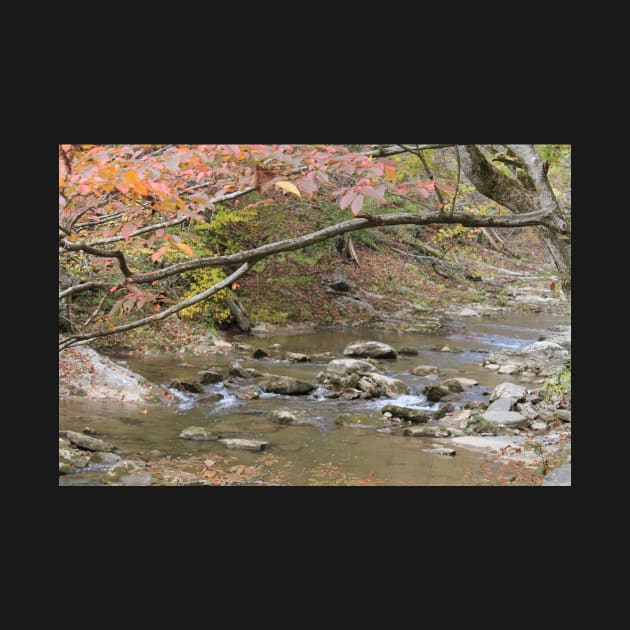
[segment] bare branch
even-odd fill
[[[107,297],[107,293],[105,293],[102,297],[93,313],[88,318],[83,325],[83,326],[87,326],[94,318],[97,314],[101,308],[104,302]]]
[[[94,288],[99,288],[106,289],[110,288],[116,285],[109,283],[91,282],[88,282],[72,286],[64,290],[59,293],[59,299],[61,299],[67,295],[73,294],[79,292]]]
[[[363,154],[367,156],[382,157],[405,153],[409,151],[408,148],[403,148],[403,145],[393,145],[385,148],[383,145],[379,145],[377,149],[365,152]],[[421,145],[416,145],[421,151],[424,150],[447,148],[456,145],[448,144],[419,144]]]
[[[75,224],[75,229],[78,230],[89,228],[93,226],[109,222],[119,218],[125,214],[122,212],[116,212],[109,215],[104,216],[99,219],[93,221],[89,221],[84,223]]]
[[[457,180],[455,192],[453,196],[451,210],[451,215],[455,210],[455,204],[460,185],[461,173],[461,162],[459,150],[459,146],[455,145],[455,149],[457,164]]]
[[[94,333],[82,335],[73,335],[62,340],[59,344],[59,352],[69,347],[89,339],[106,336],[136,328],[151,323],[159,321],[168,317],[211,296],[226,287],[231,285],[234,281],[244,274],[250,267],[249,263],[245,263],[232,274],[212,287],[157,314],[137,320],[133,322],[116,327],[110,330],[105,330]]]
[[[101,250],[93,247],[84,242],[71,242],[66,239],[62,239],[59,244],[67,251],[83,251],[98,257],[111,258],[117,258],[122,273],[128,278],[132,276],[133,274],[129,268],[123,253],[118,250]]]

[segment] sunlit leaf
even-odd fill
[[[285,190],[297,196],[301,196],[299,189],[292,182],[286,181],[275,182],[276,186]]]
[[[195,254],[193,250],[190,246],[185,244],[181,242],[176,242],[174,245],[180,250],[185,253],[191,258],[195,258]]]
[[[344,209],[353,202],[357,194],[356,191],[348,190],[341,198],[339,204],[341,209]]]
[[[170,244],[169,244],[162,247],[155,252],[151,257],[151,261],[155,263],[156,262],[171,248]]]

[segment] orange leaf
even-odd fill
[[[549,286],[549,287],[552,292],[555,291],[556,287],[556,286],[555,282],[552,281]]]
[[[125,172],[123,176],[124,178],[124,182],[127,184],[132,185],[137,183],[141,180],[140,179],[137,172],[134,170],[130,170]]]
[[[235,282],[233,284],[232,282],[231,289],[234,291],[238,289],[241,285],[239,283]]]
[[[392,166],[385,166],[385,173],[386,179],[392,183],[395,183],[396,179],[396,168]]]
[[[175,248],[176,247],[183,252],[187,254],[190,258],[194,258],[195,256],[194,252],[191,247],[183,243],[179,242],[175,243],[174,242]]]
[[[155,263],[156,262],[170,249],[170,244],[169,244],[162,247],[154,253],[151,257],[151,261]]]

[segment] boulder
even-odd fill
[[[269,418],[276,422],[280,424],[290,424],[295,423],[299,420],[295,413],[284,410],[275,410],[269,413]]]
[[[487,411],[494,412],[504,412],[511,411],[512,407],[514,404],[514,399],[507,397],[501,397],[493,402],[488,406]]]
[[[326,365],[325,376],[342,376],[354,373],[361,375],[368,374],[376,371],[377,369],[374,365],[366,361],[355,359],[334,359]]]
[[[121,457],[120,456],[110,452],[95,452],[90,456],[89,465],[111,466],[121,461]]]
[[[259,348],[253,352],[253,358],[258,359],[264,358],[268,356],[268,352],[263,349]]]
[[[439,385],[434,386],[428,386],[424,387],[422,391],[430,402],[437,402],[441,400],[449,400],[453,397],[450,390],[446,387]]]
[[[336,416],[336,423],[348,428],[360,428],[375,429],[382,428],[385,424],[384,419],[369,413],[343,413]]]
[[[398,355],[402,355],[415,356],[419,355],[419,351],[409,346],[403,346],[397,349]]]
[[[503,397],[513,398],[515,402],[524,401],[527,391],[527,390],[524,386],[509,382],[503,382],[495,387],[490,398],[490,402]]]
[[[79,468],[84,468],[88,463],[88,458],[84,452],[74,448],[67,448],[59,447],[59,474],[65,474],[73,471]]]
[[[450,388],[450,384],[458,384],[462,389],[458,391],[463,391],[463,388],[470,387],[480,384],[476,380],[467,378],[458,377],[454,377],[444,381],[442,384],[447,386]]]
[[[464,409],[452,414],[444,417],[440,419],[439,424],[444,427],[449,428],[464,429],[467,427],[470,416],[470,410]]]
[[[570,423],[571,421],[571,411],[569,410],[562,409],[558,409],[554,411],[555,415],[555,416],[562,420],[564,422]]]
[[[223,378],[222,374],[216,371],[208,370],[205,370],[198,372],[200,377],[200,384],[211,384],[221,382]]]
[[[354,289],[355,285],[349,281],[346,275],[340,272],[336,272],[333,276],[332,282],[327,285],[335,291],[344,292],[348,292]]]
[[[72,431],[63,431],[59,434],[66,438],[75,445],[83,449],[93,451],[112,451],[116,448],[111,444],[102,440],[80,433]]]
[[[227,438],[218,440],[229,449],[235,449],[255,451],[261,451],[269,445],[268,441],[250,439],[232,438]]]
[[[262,373],[252,368],[246,368],[242,366],[240,362],[235,361],[230,364],[229,371],[229,375],[244,378],[249,378],[261,376]]]
[[[285,357],[291,362],[308,362],[312,359],[307,355],[302,353],[286,352]]]
[[[547,425],[545,422],[539,421],[535,421],[530,424],[530,428],[533,430],[538,431],[542,431],[547,429]]]
[[[60,397],[69,396],[84,396],[93,399],[114,399],[119,401],[147,403],[170,402],[174,401],[174,395],[166,389],[153,383],[86,346],[77,346],[66,349],[59,354],[59,393]]]
[[[382,414],[390,413],[392,417],[395,417],[415,423],[426,423],[429,419],[429,415],[423,411],[406,407],[387,404],[380,409]]]
[[[191,426],[181,431],[178,437],[183,439],[203,441],[213,441],[219,439],[220,435],[212,432],[207,429],[203,427]]]
[[[335,355],[333,353],[329,352],[325,352],[321,353],[318,353],[311,355],[311,361],[320,362],[328,362],[335,359]]]
[[[379,397],[381,393],[380,387],[367,377],[361,377],[356,384],[357,388],[368,394],[373,397]]]
[[[464,391],[463,387],[458,380],[453,378],[442,382],[440,385],[447,388],[450,392],[459,393]]]
[[[507,375],[520,373],[521,369],[518,365],[511,364],[507,364],[499,367],[497,371],[498,374],[507,374]]]
[[[571,464],[566,464],[552,471],[545,476],[542,483],[543,486],[571,486]]]
[[[253,352],[253,347],[249,344],[236,342],[232,344],[233,349],[238,352]]]
[[[233,393],[236,398],[243,400],[250,400],[259,398],[261,393],[258,387],[251,386],[238,389],[234,389]]]
[[[375,341],[361,341],[348,344],[343,352],[344,356],[357,357],[368,357],[382,359],[395,359],[398,355],[397,351],[392,347],[383,343]]]
[[[533,420],[537,418],[539,414],[537,410],[534,407],[530,401],[525,403],[520,403],[516,405],[516,410],[523,415],[529,419]],[[498,399],[497,402],[502,399]]]
[[[142,486],[151,484],[152,476],[146,469],[144,462],[137,460],[122,460],[108,469],[104,481],[113,485],[136,486]]]
[[[528,419],[518,412],[504,411],[487,411],[480,415],[485,422],[492,424],[499,425],[512,428],[524,426],[528,423]]]
[[[384,390],[385,394],[389,397],[395,397],[399,395],[409,393],[409,386],[401,380],[390,377],[377,373],[372,373],[365,377]]]
[[[290,395],[297,395],[306,394],[314,390],[315,386],[310,383],[292,377],[270,374],[266,373],[263,377],[260,382],[261,387],[267,392]]]
[[[205,404],[218,401],[224,398],[223,394],[217,393],[211,393],[199,397],[196,401],[199,404]]]
[[[175,380],[170,383],[168,387],[171,389],[175,389],[182,392],[197,393],[202,393],[203,389],[200,383],[192,382],[188,382],[179,380]]]
[[[449,437],[449,431],[441,427],[433,425],[421,425],[423,426],[406,427],[403,431],[403,435],[415,437]]]
[[[439,375],[439,370],[437,366],[427,365],[419,365],[409,370],[411,374],[422,376],[425,376],[430,374]]]

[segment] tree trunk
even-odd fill
[[[239,300],[230,295],[227,299],[228,306],[232,315],[236,321],[239,328],[242,332],[249,332],[251,328],[250,321],[245,309]]]

